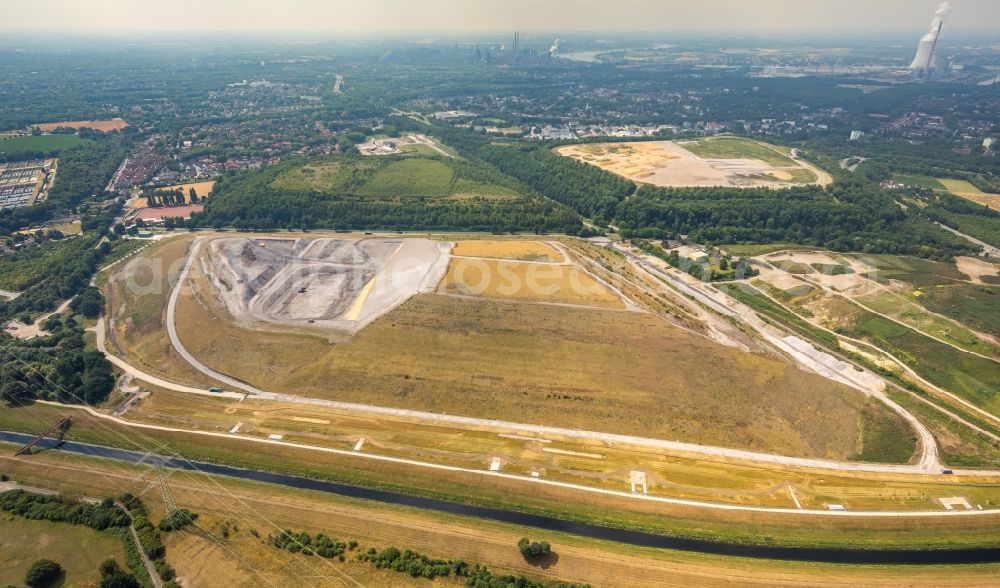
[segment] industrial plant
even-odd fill
[[[935,52],[945,18],[950,11],[950,6],[949,2],[943,2],[935,12],[929,31],[921,38],[914,58],[909,68],[920,78],[930,78],[936,69],[935,62]]]

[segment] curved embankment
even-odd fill
[[[482,427],[518,433],[553,435],[670,450],[690,452],[770,464],[865,472],[938,474],[941,468],[933,436],[918,420],[884,396],[879,399],[896,409],[908,419],[921,437],[921,455],[919,464],[903,465],[841,462],[815,458],[801,458],[734,449],[624,435],[540,425],[534,425],[479,418],[328,400],[262,390],[234,377],[219,372],[204,364],[186,349],[177,333],[175,317],[178,299],[201,245],[201,237],[191,244],[186,261],[169,297],[166,316],[167,333],[172,345],[179,355],[195,369],[228,386],[245,392],[257,399],[271,400],[372,414],[419,419],[424,422]],[[778,337],[771,335],[770,340],[781,348],[794,353],[794,349]],[[819,370],[820,375],[837,375],[832,372]],[[841,380],[845,383],[857,387],[855,382]],[[721,308],[725,308],[719,302],[709,299]],[[695,290],[698,295],[707,296],[699,290]],[[727,316],[733,312],[726,309]]]
[[[949,550],[883,549],[876,550],[811,547],[789,547],[737,544],[718,541],[672,537],[647,532],[614,528],[497,508],[477,506],[437,499],[256,470],[243,469],[222,465],[169,458],[161,460],[163,467],[192,471],[333,494],[360,499],[532,527],[632,545],[718,555],[777,560],[853,564],[967,564],[1000,562],[1000,547],[953,549]],[[37,447],[44,449],[58,448],[73,453],[132,463],[149,463],[149,454],[76,442],[61,442],[45,438]],[[31,435],[0,431],[0,442],[26,443],[33,439]]]

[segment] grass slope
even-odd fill
[[[60,564],[66,572],[62,586],[90,586],[100,579],[99,566],[104,559],[113,558],[124,566],[124,553],[121,541],[115,536],[81,526],[54,522],[29,520],[3,513],[0,519],[0,585],[22,586],[25,573],[33,562],[44,557]]]
[[[297,394],[441,412],[615,432],[801,455],[846,458],[856,453],[863,397],[844,387],[779,362],[729,349],[678,331],[651,315],[469,300],[430,295],[416,297],[359,333],[351,342],[332,345],[316,338],[254,333],[233,327],[203,284],[198,298],[181,297],[179,308],[178,333],[190,351],[211,367],[266,388],[293,391]]]
[[[718,137],[689,143],[685,142],[681,144],[685,149],[703,158],[712,159],[756,159],[778,167],[791,166],[796,164],[788,155],[784,155],[784,148],[765,145],[753,140],[739,137]],[[815,175],[808,170],[802,169],[809,174],[804,181],[815,181]]]
[[[93,142],[74,135],[42,135],[40,136],[23,136],[0,139],[0,153],[5,153],[11,155],[22,153],[61,151],[80,144]]]

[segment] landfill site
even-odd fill
[[[432,291],[447,269],[449,244],[422,239],[377,238],[365,239],[337,238],[263,238],[234,237],[213,239],[203,251],[200,261],[202,270],[212,281],[220,297],[237,322],[330,328],[355,332],[417,293]]]

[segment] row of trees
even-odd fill
[[[677,249],[667,252],[657,244],[640,239],[632,242],[646,253],[664,260],[673,267],[681,270],[696,278],[706,281],[723,281],[735,279],[744,279],[758,276],[760,272],[744,259],[739,259],[732,261],[726,256],[721,257],[717,265],[713,265],[710,260],[698,261],[680,255]]]
[[[153,207],[176,206],[183,205],[189,202],[193,204],[199,203],[200,199],[195,189],[190,188],[186,197],[181,187],[173,190],[156,190],[146,195],[148,207]]]
[[[197,515],[185,509],[180,509],[168,512],[157,526],[152,523],[148,509],[141,499],[127,492],[118,499],[131,513],[142,550],[153,562],[159,576],[168,583],[164,586],[176,587],[177,585],[173,580],[176,576],[176,572],[166,561],[166,550],[159,530],[169,531],[176,530],[191,524],[197,519]]]
[[[494,574],[485,566],[478,564],[471,565],[460,559],[456,560],[432,558],[413,550],[388,547],[381,550],[371,547],[357,553],[357,559],[362,562],[370,562],[374,567],[407,574],[415,578],[457,577],[466,579],[465,585],[477,588],[589,588],[587,584],[581,585],[558,582],[545,582],[521,576]],[[357,541],[341,542],[321,533],[313,536],[308,533],[285,530],[277,536],[268,536],[268,543],[273,547],[307,555],[317,555],[324,558],[339,557],[343,562],[345,552],[358,548]],[[551,553],[551,547],[545,542],[540,543],[522,539],[517,546],[526,557],[539,557]]]
[[[109,498],[97,504],[90,504],[67,499],[62,497],[30,493],[22,490],[11,490],[0,494],[0,510],[32,520],[42,520],[67,523],[85,526],[97,530],[128,526],[130,520],[127,514]]]

